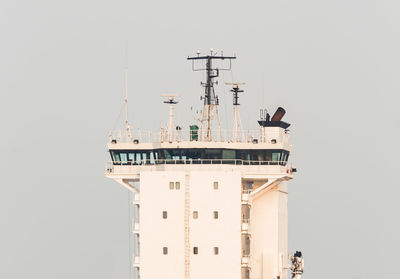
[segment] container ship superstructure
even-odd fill
[[[222,131],[219,125],[218,107],[219,103],[214,86],[221,71],[230,69],[235,56],[219,55],[212,50],[207,56],[199,54],[187,58],[192,64],[193,70],[204,70],[207,78],[202,84],[204,90],[202,98],[203,106],[199,122],[184,128],[174,123],[174,110],[178,99],[173,95],[165,96],[169,109],[169,118],[166,127],[156,132],[132,131],[127,120],[125,132],[113,132],[107,145],[111,158],[106,167],[106,177],[113,179],[131,191],[134,210],[131,233],[135,243],[131,257],[132,273],[135,279],[287,279],[291,270],[291,277],[298,279],[302,277],[304,261],[300,251],[290,256],[288,250],[288,196],[287,181],[293,179],[296,169],[288,162],[292,146],[289,141],[289,123],[282,121],[285,111],[280,106],[271,117],[265,110],[261,110],[258,131],[248,131],[241,128],[239,118],[239,95],[243,92],[241,83],[231,83],[233,96],[233,131]],[[228,62],[229,67],[219,68],[213,65],[223,61]],[[205,65],[205,68],[196,68],[196,64]]]

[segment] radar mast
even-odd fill
[[[232,85],[232,89],[229,91],[233,93],[233,110],[234,114],[233,135],[233,139],[234,143],[239,141],[241,125],[240,123],[239,110],[239,94],[237,93],[243,93],[244,91],[240,89],[239,90],[239,85],[243,85],[246,83],[242,82],[227,82],[224,84],[228,85]]]
[[[217,53],[212,49],[210,49],[210,55],[200,56],[200,51],[197,52],[197,56],[192,57],[188,57],[187,60],[192,60],[192,71],[206,71],[206,82],[201,82],[201,85],[205,88],[204,92],[204,96],[200,97],[204,101],[202,113],[200,129],[200,140],[212,141],[212,122],[214,115],[218,123],[219,136],[221,136],[219,115],[218,114],[218,109],[219,101],[218,97],[215,93],[214,84],[218,84],[218,81],[214,81],[215,78],[219,77],[219,71],[227,70],[231,70],[231,60],[236,58],[236,56],[224,56],[221,51],[221,55],[217,55]],[[229,67],[227,68],[221,67],[223,68],[213,67],[213,60],[229,60]],[[195,60],[201,60],[206,61],[206,68],[195,68]],[[204,131],[206,132],[204,137]]]
[[[174,129],[174,107],[178,102],[174,99],[177,97],[179,97],[179,95],[169,94],[162,94],[161,97],[167,97],[167,100],[162,103],[169,104],[169,113],[167,131],[167,138],[169,142],[171,142],[175,140]]]

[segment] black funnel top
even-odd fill
[[[284,129],[287,129],[290,125],[291,124],[281,121],[286,112],[282,107],[279,107],[274,114],[270,120],[270,118],[269,114],[264,109],[264,113],[261,109],[261,118],[258,122],[260,126],[265,127],[280,127]]]
[[[286,112],[282,107],[279,107],[274,114],[271,119],[271,121],[280,121],[282,119]]]

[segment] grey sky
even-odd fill
[[[134,128],[157,129],[167,114],[167,109],[160,101],[160,93],[177,93],[181,95],[176,119],[187,126],[191,120],[190,106],[199,107],[201,73],[193,73],[186,57],[198,50],[205,52],[211,47],[238,56],[233,73],[225,73],[222,79],[246,82],[241,108],[242,124],[255,130],[259,109],[263,107],[273,110],[280,105],[287,109],[285,120],[292,123],[293,160],[300,172],[289,185],[290,249],[304,251],[306,266],[305,278],[388,278],[393,276],[399,244],[399,183],[396,169],[399,153],[400,117],[398,108],[400,84],[400,22],[398,1],[303,0],[299,1],[18,1],[1,1],[0,6],[0,121],[2,129],[0,207],[0,278],[116,279],[128,278],[128,215],[126,190],[103,176],[105,162],[108,158],[105,146],[108,131],[115,125],[122,104],[125,47],[128,40],[130,120]],[[223,126],[229,124],[231,99],[220,78],[221,113]]]

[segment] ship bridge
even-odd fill
[[[123,136],[122,131],[114,131],[110,133],[108,148],[111,160],[106,164],[106,175],[111,176],[138,173],[142,170],[165,168],[169,169],[180,168],[184,165],[200,168],[226,168],[248,166],[242,170],[248,170],[282,173],[292,172],[292,168],[289,162],[289,156],[292,147],[289,143],[289,130],[283,128],[281,122],[275,125],[263,127],[261,124],[259,131],[243,131],[236,134],[232,131],[225,130],[215,134],[211,141],[199,138],[198,130],[192,128],[187,130],[176,129],[172,135],[166,130],[162,129],[158,132],[142,131],[131,131],[129,135]]]

